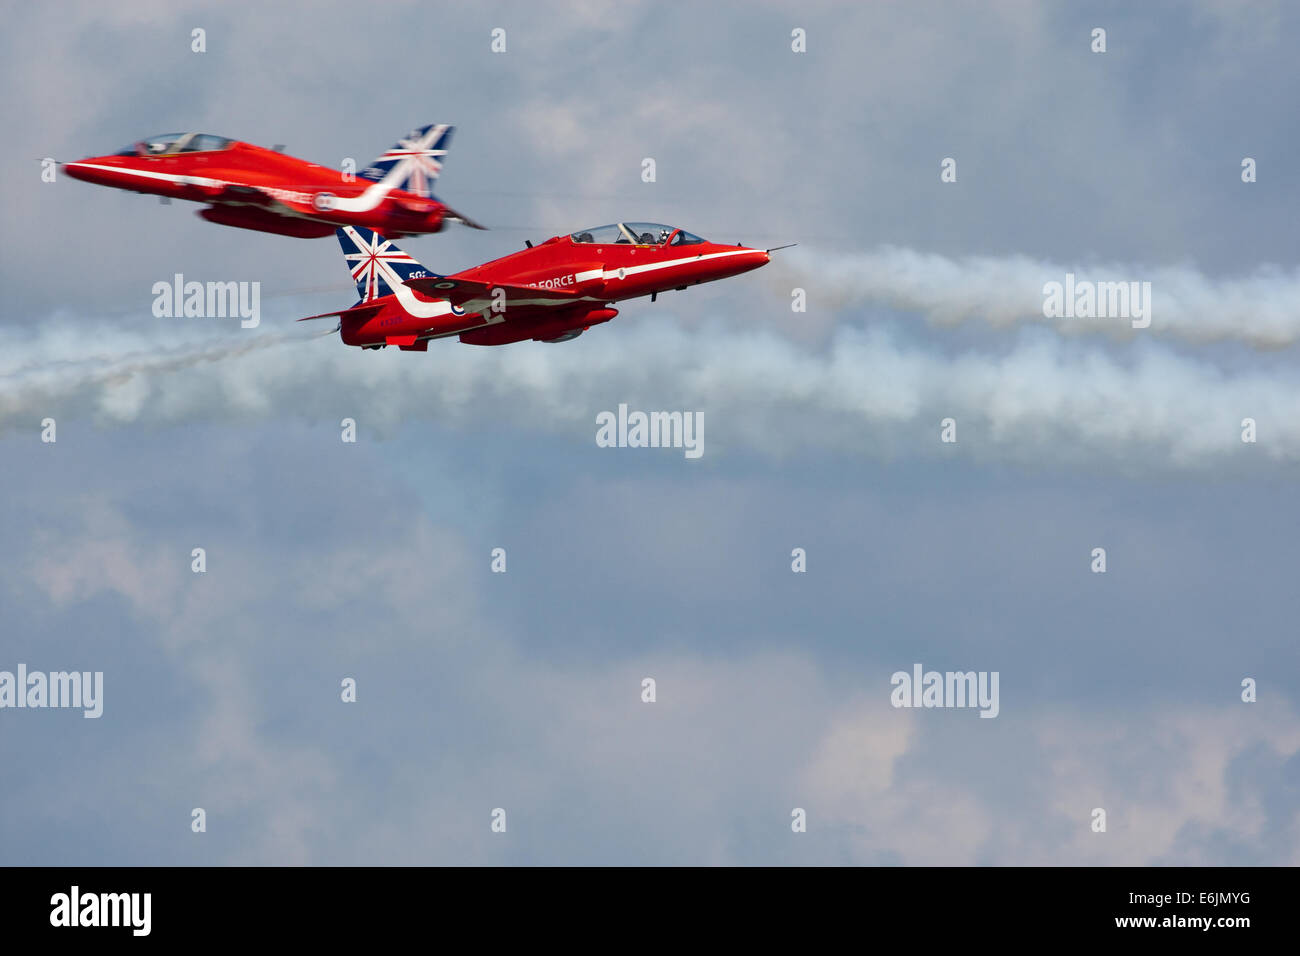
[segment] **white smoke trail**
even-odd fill
[[[846,255],[824,254],[800,246],[776,264],[811,296],[839,305],[857,301],[878,301],[902,310],[920,312],[937,325],[954,325],[979,318],[998,328],[1027,323],[1045,324],[1062,333],[1105,332],[1122,339],[1145,335],[1167,336],[1194,343],[1233,339],[1261,349],[1283,348],[1300,340],[1300,270],[1263,265],[1249,275],[1217,279],[1185,266],[1155,268],[1100,264],[1070,266],[1018,256],[953,258],[888,246],[872,252]],[[1044,317],[1045,284],[1064,283],[1068,272],[1087,282],[1150,282],[1153,316],[1149,329],[1135,329],[1123,318],[1048,318]]]
[[[951,358],[897,343],[882,330],[839,329],[826,349],[807,349],[772,334],[715,324],[688,331],[675,324],[617,321],[563,345],[526,343],[500,348],[465,347],[454,340],[432,343],[428,353],[364,352],[342,346],[336,338],[267,337],[190,347],[153,355],[146,340],[120,333],[46,327],[31,337],[0,331],[0,430],[38,429],[42,417],[88,417],[105,427],[241,420],[326,420],[349,416],[373,431],[420,419],[490,428],[525,425],[594,441],[596,414],[627,401],[633,408],[705,411],[709,453],[746,450],[779,457],[807,449],[831,449],[870,455],[951,453],[1029,462],[1110,461],[1129,467],[1210,467],[1220,463],[1300,460],[1300,390],[1283,377],[1260,371],[1228,376],[1214,366],[1149,345],[1122,359],[1039,334],[1000,355],[971,353]],[[940,420],[956,419],[958,445],[939,445]],[[1257,421],[1258,444],[1240,440],[1245,417]],[[85,359],[83,342],[97,340],[101,358]]]
[[[304,343],[320,335],[299,331],[192,342],[172,347],[160,346],[156,341],[128,333],[65,325],[45,327],[37,338],[8,329],[0,341],[0,432],[18,424],[25,411],[38,408],[66,408],[79,397],[89,402],[78,411],[97,406],[108,412],[125,397],[129,403],[132,389],[138,390],[146,382],[206,362],[218,362],[290,342]]]

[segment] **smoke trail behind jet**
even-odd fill
[[[1246,276],[1212,277],[1188,266],[1150,268],[1138,265],[1102,264],[1063,265],[1022,256],[953,258],[896,247],[884,247],[872,252],[843,255],[827,254],[800,247],[778,262],[795,285],[806,288],[811,309],[820,301],[833,306],[876,301],[904,311],[917,312],[943,327],[979,319],[999,329],[1022,324],[1042,324],[1062,333],[1101,332],[1121,339],[1144,335],[1165,336],[1193,343],[1233,340],[1261,349],[1277,349],[1300,341],[1300,270],[1264,265]],[[1086,285],[1149,283],[1153,316],[1148,329],[1135,328],[1127,318],[1101,315],[1048,318],[1044,311],[1049,283],[1065,286],[1069,276],[1079,298]]]
[[[1120,356],[1037,332],[999,354],[973,352],[948,357],[923,346],[901,344],[883,330],[838,329],[826,348],[802,347],[776,335],[718,323],[688,330],[673,324],[643,322],[593,332],[570,343],[483,349],[436,341],[428,353],[364,352],[342,347],[334,337],[261,336],[195,344],[155,353],[143,337],[102,329],[43,326],[33,335],[10,329],[0,333],[0,430],[37,430],[43,417],[87,418],[104,427],[268,420],[316,421],[347,415],[372,432],[417,420],[491,428],[526,426],[584,441],[594,440],[596,414],[626,401],[635,407],[697,409],[708,417],[711,455],[738,450],[779,457],[806,450],[831,450],[880,458],[899,453],[930,455],[948,452],[1027,463],[1107,461],[1129,467],[1207,468],[1217,463],[1300,460],[1300,391],[1282,375],[1264,372],[1226,373],[1210,364],[1151,345]],[[950,417],[956,424],[956,445],[940,445],[940,423]],[[1241,441],[1246,418],[1256,423],[1258,442]],[[86,341],[95,341],[96,358],[86,358]]]

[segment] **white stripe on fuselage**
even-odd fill
[[[629,275],[646,273],[687,263],[747,254],[757,250],[742,248],[735,250],[718,253],[704,254],[643,265],[624,267],[620,269],[607,269],[603,271],[603,278],[608,279],[613,278],[618,279]]]
[[[383,179],[373,184],[358,196],[349,198],[335,197],[330,208],[322,213],[338,211],[351,212],[368,212],[380,205],[401,179],[410,160],[401,160],[394,165]],[[101,170],[152,180],[199,186],[236,186],[259,190],[274,199],[275,187],[265,187],[239,182],[180,174],[164,173],[114,166],[78,162],[67,165],[88,169]],[[329,219],[324,214],[320,218]]]
[[[411,160],[399,160],[383,179],[375,183],[358,196],[349,198],[334,198],[329,211],[367,212],[376,208],[395,187]]]
[[[230,185],[230,183],[222,180],[184,175],[153,172],[133,169],[125,167],[111,166],[79,162],[73,162],[66,165],[89,169],[103,170],[121,174],[125,174],[147,179],[179,183],[189,185],[211,186]]]
[[[429,319],[453,313],[451,303],[447,300],[421,301],[386,262],[379,260],[378,265],[399,304],[412,318]],[[687,263],[736,256],[756,251],[744,248],[725,252],[705,254],[631,267],[624,267],[623,274],[641,274]],[[491,296],[468,300],[461,305],[467,316],[478,312],[486,321],[465,326],[465,330],[487,324],[495,324],[505,321],[506,314],[491,312]],[[584,303],[603,303],[610,300],[608,295],[599,297],[584,296],[562,299],[549,298],[539,299],[508,299],[508,307],[525,305],[561,307]],[[617,279],[620,270],[591,270],[574,276],[577,282],[599,277]],[[449,331],[440,335],[455,334]]]
[[[701,254],[687,257],[635,266],[627,266],[620,269],[597,269],[576,273],[573,277],[573,285],[599,278],[604,280],[617,279],[624,279],[629,275],[646,273],[689,263],[746,254],[757,251],[746,247],[719,253]],[[539,303],[546,305],[562,305],[577,299],[559,300],[550,299]],[[542,288],[534,283],[533,288]]]

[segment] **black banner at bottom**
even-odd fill
[[[1126,937],[1145,943],[1202,939],[1228,946],[1260,930],[1278,933],[1287,924],[1282,912],[1293,891],[1294,870],[1283,868],[752,868],[738,869],[166,868],[10,868],[1,870],[0,912],[7,941],[97,943],[101,941],[232,942],[286,938],[298,943],[382,942],[409,939],[413,931],[468,931],[493,942],[516,937],[534,942],[596,940],[612,946],[724,939],[731,945],[747,939],[809,941],[837,937],[922,941]]]

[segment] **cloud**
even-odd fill
[[[1292,866],[1300,859],[1300,812],[1293,803],[1270,807],[1277,771],[1300,756],[1300,721],[1284,702],[1270,704],[1159,708],[1121,715],[1062,712],[1035,714],[1019,725],[999,717],[998,726],[951,727],[953,714],[942,710],[903,715],[875,702],[848,705],[831,721],[803,775],[811,825],[836,829],[858,863],[900,862],[915,865],[1214,865],[1223,861],[1225,843],[1237,860]],[[1106,810],[1106,833],[1091,830],[1093,808]],[[996,766],[1006,785],[993,784],[989,767]]]
[[[20,481],[5,508],[39,517],[28,535],[12,534],[5,556],[6,615],[50,631],[23,635],[28,662],[102,660],[107,690],[104,723],[93,738],[76,725],[7,736],[6,756],[29,768],[23,788],[5,798],[6,844],[19,860],[34,840],[44,859],[232,863],[1027,863],[1294,862],[1300,847],[1286,768],[1300,750],[1300,721],[1272,688],[1258,706],[1187,701],[1185,674],[1137,684],[1152,696],[1098,713],[1089,704],[1109,700],[1107,685],[1072,689],[1073,707],[1040,692],[1054,670],[1024,666],[1024,634],[1004,674],[1002,715],[985,721],[969,711],[897,711],[887,704],[899,645],[885,636],[849,653],[830,639],[899,588],[889,578],[841,593],[819,625],[797,622],[734,645],[722,619],[706,612],[687,624],[665,612],[651,642],[630,643],[617,604],[581,598],[603,637],[578,647],[534,588],[549,582],[513,548],[509,575],[487,574],[487,535],[449,533],[380,467],[380,451],[359,445],[320,459],[319,435],[261,429],[225,440],[168,430],[132,445],[133,462],[106,474],[95,492],[65,494],[113,436],[68,444],[63,465],[19,464],[45,479]],[[647,607],[682,591],[649,564],[605,559],[595,585]],[[686,528],[729,491],[646,498],[660,485],[639,479],[618,503],[660,514],[673,499]],[[874,528],[875,546],[895,554],[898,542],[937,534],[908,521]],[[47,841],[72,821],[106,835],[107,849]],[[1007,586],[1065,595],[1074,588],[1048,575]],[[117,779],[126,752],[140,782],[125,789],[85,782]],[[510,832],[499,839],[487,827],[493,806],[508,810]],[[510,626],[498,607],[522,601],[530,623]],[[340,676],[358,678],[359,704],[339,702]],[[189,547],[208,547],[208,573],[189,572]],[[515,528],[544,557],[547,528]],[[208,834],[189,834],[192,806],[208,810]],[[818,566],[854,563],[828,544],[817,554]],[[927,564],[939,583],[970,557]],[[1090,832],[1092,807],[1107,808],[1109,833]],[[808,833],[790,833],[792,808],[808,811]],[[641,702],[641,680],[657,679],[656,703]],[[738,547],[733,530],[705,536]],[[303,483],[312,470],[328,471],[328,481]],[[981,638],[981,654],[1008,655]]]
[[[872,454],[938,454],[940,421],[951,416],[957,423],[957,451],[1000,460],[1072,462],[1092,458],[1162,468],[1201,468],[1235,460],[1300,460],[1300,397],[1289,380],[1266,371],[1227,374],[1207,362],[1148,346],[1121,357],[1043,335],[1026,337],[1001,354],[974,351],[948,356],[930,346],[901,344],[885,330],[838,329],[826,349],[803,348],[773,334],[716,322],[690,331],[667,323],[616,323],[559,346],[522,345],[483,349],[436,341],[427,354],[373,353],[344,348],[333,338],[302,339],[293,333],[234,336],[163,347],[142,336],[90,326],[41,326],[36,333],[0,332],[0,429],[35,428],[44,417],[90,419],[103,427],[295,418],[354,417],[363,428],[387,429],[406,421],[474,423],[486,415],[574,435],[594,434],[595,414],[623,402],[707,412],[710,447],[782,455],[809,448]],[[1257,422],[1258,445],[1241,442],[1243,419]]]
[[[1093,14],[1021,4],[793,7],[585,4],[563,10],[451,8],[439,20],[438,56],[403,2],[373,23],[385,43],[356,43],[350,17],[296,3],[250,12],[80,4],[51,16],[20,12],[0,69],[19,93],[0,107],[15,147],[3,190],[7,332],[0,333],[0,457],[5,459],[4,587],[9,642],[29,660],[110,669],[106,718],[26,713],[2,736],[6,765],[24,767],[0,800],[6,861],[49,863],[1297,863],[1295,714],[1272,701],[1249,707],[1200,704],[1191,695],[1258,663],[1287,672],[1285,568],[1295,565],[1284,483],[1266,465],[1293,462],[1300,444],[1288,357],[1254,352],[1294,340],[1296,273],[1255,262],[1289,262],[1296,208],[1283,163],[1296,136],[1273,104],[1295,99],[1294,16],[1273,5],[1230,19],[1208,2],[1191,17],[1108,15],[1110,53],[1087,50]],[[445,198],[499,231],[460,230],[417,241],[420,258],[449,271],[507,251],[521,241],[624,217],[673,222],[721,240],[800,242],[747,287],[778,277],[786,255],[815,311],[788,313],[790,281],[765,303],[729,282],[632,309],[564,346],[359,353],[289,321],[343,303],[344,275],[331,241],[299,242],[209,225],[177,205],[63,180],[44,184],[35,161],[108,149],[163,128],[207,128],[333,165],[346,155],[365,161],[415,123],[459,123]],[[898,713],[864,671],[925,645],[926,660],[1011,649],[1024,695],[995,721]],[[102,310],[144,304],[153,281],[174,275],[259,281],[272,294],[334,280],[339,299],[284,313],[256,331],[101,320]],[[586,469],[596,413],[620,402],[705,411],[707,452],[700,463],[609,454]],[[1068,271],[1151,280],[1156,322],[1148,332],[1041,320],[1042,285]],[[1081,587],[1075,541],[1106,543],[1112,572]],[[883,303],[932,321],[862,330],[859,303]],[[508,542],[511,571],[496,581],[485,570],[487,546]],[[810,545],[810,575],[789,575],[787,539]],[[352,77],[368,73],[411,95],[377,97]],[[1151,681],[1141,662],[1198,650]],[[338,702],[338,678],[360,677],[361,705]],[[489,808],[510,808],[510,835],[487,830]],[[805,252],[894,245],[810,263]],[[209,809],[209,833],[189,833],[189,807]],[[510,30],[510,54],[489,52],[489,29]],[[342,417],[358,418],[361,443],[338,441]],[[1111,832],[1087,829],[1091,806],[1106,806]],[[37,438],[42,417],[59,419],[59,445]],[[349,49],[350,70],[333,69],[320,49]],[[1241,418],[1259,420],[1259,445],[1239,442]],[[1238,178],[1244,154],[1260,159],[1260,182]],[[954,156],[959,185],[940,184],[940,158]],[[654,674],[660,699],[639,703],[639,679]],[[955,417],[959,443],[937,441],[941,417]],[[206,576],[189,571],[191,547],[208,548]],[[191,54],[188,31],[208,29],[208,54]],[[807,54],[790,52],[790,28],[808,28]],[[794,805],[809,810],[810,832],[793,835]],[[640,180],[642,158],[655,157],[654,184]]]
[[[881,303],[904,311],[920,313],[940,327],[981,320],[998,329],[1033,323],[1067,335],[1097,331],[1126,341],[1146,334],[1200,344],[1229,340],[1242,342],[1260,349],[1278,349],[1300,341],[1300,268],[1263,265],[1247,276],[1214,278],[1190,267],[1152,267],[1111,263],[1062,264],[1021,256],[947,256],[888,246],[867,253],[837,254],[805,248],[795,249],[777,265],[795,284],[806,286],[813,303],[834,308],[861,302]],[[1150,329],[1136,330],[1129,319],[1112,317],[1044,318],[1045,284],[1065,284],[1067,273],[1075,274],[1077,283],[1150,282],[1151,295]]]

